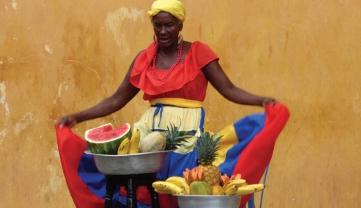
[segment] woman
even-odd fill
[[[185,11],[181,2],[177,0],[157,0],[153,4],[149,13],[154,30],[155,40],[147,49],[142,51],[134,60],[127,73],[123,81],[115,93],[90,109],[70,115],[66,116],[58,121],[62,124],[71,127],[80,122],[108,115],[124,107],[140,90],[144,90],[144,99],[151,101],[158,98],[180,98],[202,102],[204,99],[208,80],[215,89],[227,99],[233,102],[240,104],[262,106],[276,102],[273,98],[254,95],[237,87],[228,79],[218,61],[218,57],[205,44],[198,42],[191,43],[182,39],[181,32],[185,18]]]
[[[143,99],[150,102],[151,106],[134,126],[141,131],[141,139],[151,131],[168,129],[169,124],[176,124],[181,130],[192,131],[203,130],[204,120],[204,111],[202,107],[202,101],[204,101],[208,81],[221,94],[228,100],[239,104],[261,106],[272,105],[276,102],[274,98],[255,95],[236,87],[229,79],[218,62],[219,58],[208,46],[200,42],[190,42],[183,40],[181,33],[185,16],[185,10],[183,4],[177,0],[155,0],[149,12],[154,31],[154,41],[149,47],[142,51],[136,56],[120,86],[113,95],[105,99],[98,104],[86,110],[63,117],[57,122],[61,126],[72,127],[80,122],[108,115],[124,107],[141,89],[144,93]],[[165,178],[171,175],[180,175],[186,166],[195,166],[194,152],[191,147],[179,150],[173,155],[173,159],[168,162],[168,172],[161,172],[159,178]],[[188,161],[185,166],[179,166],[179,161]],[[223,172],[227,172],[226,167]]]

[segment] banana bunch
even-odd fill
[[[118,148],[118,150],[117,154],[120,155],[130,154],[139,153],[139,149],[140,133],[138,129],[133,128],[132,134],[131,138],[125,138],[121,143]]]
[[[171,176],[173,177],[169,177],[166,181],[167,182],[172,183],[176,185],[182,189],[183,193],[187,195],[188,194],[190,193],[190,187],[186,181],[185,178],[177,176]]]
[[[170,177],[165,181],[154,181],[152,185],[154,189],[157,193],[169,194],[176,195],[180,195],[189,194],[190,190],[190,188],[183,177],[173,176],[171,177]]]
[[[230,180],[230,182],[223,186],[223,188],[226,196],[227,195],[236,195],[238,188],[243,186],[246,185],[246,181],[243,179],[233,179],[235,180]]]
[[[221,180],[223,184],[223,188],[225,193],[225,195],[246,195],[263,190],[264,189],[264,185],[262,184],[252,184],[248,185],[246,182],[246,180],[242,179],[240,174],[237,174],[230,177],[230,178],[226,175],[221,176]]]

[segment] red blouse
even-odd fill
[[[157,98],[180,98],[201,101],[205,100],[205,96],[208,82],[201,70],[205,66],[212,61],[220,59],[207,45],[197,41],[192,43],[189,50],[185,56],[184,60],[177,65],[171,70],[164,70],[155,68],[152,63],[156,50],[155,44],[153,43],[146,49],[139,54],[134,63],[130,77],[130,81],[132,85],[142,90],[144,93],[143,100],[151,100]]]

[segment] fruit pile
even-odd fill
[[[247,184],[245,180],[241,178],[240,174],[233,175],[229,178],[226,174],[221,176],[221,183],[216,185],[211,185],[204,180],[202,173],[202,168],[197,167],[190,170],[188,169],[183,172],[184,177],[174,176],[170,177],[164,181],[157,181],[152,184],[153,188],[157,193],[177,195],[226,195],[230,196],[235,195],[247,195],[264,189],[264,184]]]
[[[108,154],[112,155],[119,154],[117,155],[133,154],[147,152],[153,152],[165,150],[173,150],[177,148],[180,144],[188,138],[192,136],[183,131],[180,131],[178,127],[172,124],[168,127],[166,131],[155,131],[150,133],[141,139],[139,130],[135,128],[131,128],[131,125],[128,123],[123,124],[116,128],[113,127],[111,123],[108,123],[86,131],[84,137],[87,142],[90,152],[98,154]]]
[[[236,174],[229,177],[225,174],[222,176],[217,166],[213,165],[213,163],[217,156],[217,152],[219,149],[219,144],[221,137],[216,135],[212,135],[208,132],[204,132],[198,139],[196,149],[198,157],[199,166],[195,167],[192,169],[187,169],[183,171],[183,177],[175,176],[170,177],[164,181],[155,181],[152,185],[156,192],[177,195],[245,195],[265,189],[263,184],[247,184],[246,180],[241,178],[241,174]]]

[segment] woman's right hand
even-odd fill
[[[76,116],[68,115],[70,116],[65,116],[59,119],[56,123],[56,125],[59,125],[61,127],[67,127],[71,128],[77,124],[78,123],[76,118],[74,117]]]

